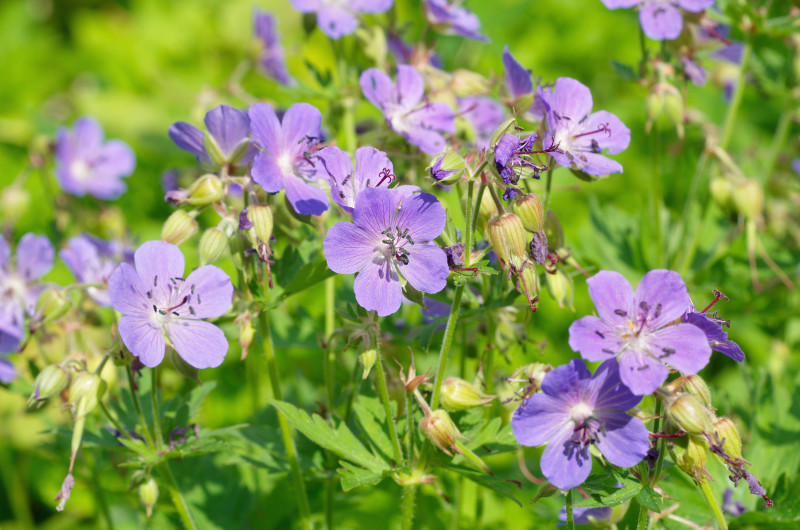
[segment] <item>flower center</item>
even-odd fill
[[[195,306],[202,303],[201,296],[193,283],[187,290],[184,285],[185,279],[180,277],[169,278],[167,286],[168,290],[166,300],[158,300],[159,292],[154,289],[158,287],[159,277],[155,276],[152,283],[154,288],[146,292],[147,299],[152,302],[153,317],[158,324],[164,325],[175,319],[184,318],[195,318],[196,313]]]
[[[279,157],[277,161],[279,167],[284,175],[290,174],[294,174],[294,164],[292,159],[289,153],[284,153]]]
[[[91,177],[92,173],[91,166],[84,160],[79,158],[73,161],[70,165],[70,172],[75,180],[82,182],[86,181]]]
[[[394,229],[390,226],[380,233],[387,236],[380,242],[385,245],[382,250],[386,257],[393,258],[404,265],[408,265],[409,261],[410,251],[408,247],[415,245],[413,238],[409,234],[408,227],[403,230],[398,226],[395,226]]]
[[[0,301],[11,301],[21,303],[23,302],[23,296],[26,290],[26,283],[19,277],[13,274],[9,274],[0,281]]]
[[[588,445],[596,442],[598,437],[598,432],[602,432],[602,426],[598,420],[593,416],[593,410],[587,403],[581,402],[571,408],[570,413],[570,418],[575,425],[572,437],[572,442],[582,446]]]

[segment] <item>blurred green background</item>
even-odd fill
[[[205,111],[222,102],[244,107],[255,97],[284,106],[303,100],[316,104],[327,118],[331,103],[323,98],[306,62],[323,71],[336,69],[331,43],[316,29],[306,40],[300,15],[284,0],[258,2],[194,0],[89,1],[5,0],[0,7],[0,188],[9,185],[28,165],[29,145],[42,145],[58,128],[88,114],[103,123],[107,137],[126,140],[137,153],[137,169],[128,180],[129,191],[115,203],[125,215],[126,226],[137,241],[156,238],[172,208],[164,202],[160,176],[168,168],[192,166],[192,157],[176,148],[165,133],[172,122],[182,120],[200,124]],[[488,77],[503,75],[501,52],[506,44],[521,63],[547,82],[561,76],[574,77],[591,88],[596,108],[615,112],[632,131],[631,148],[616,157],[626,171],[589,185],[562,169],[556,171],[552,207],[562,220],[568,245],[584,267],[619,270],[635,283],[655,264],[646,226],[653,170],[659,164],[665,206],[673,213],[663,221],[668,240],[679,217],[707,131],[690,125],[683,140],[664,122],[658,133],[663,152],[655,162],[653,140],[644,134],[646,87],[620,79],[609,60],[635,65],[640,57],[638,16],[631,10],[608,11],[599,0],[470,1],[492,42],[484,44],[444,35],[436,43],[446,69],[469,68]],[[721,307],[722,317],[731,319],[730,338],[739,342],[748,357],[741,366],[716,353],[703,373],[711,384],[715,407],[738,420],[752,469],[778,503],[779,522],[751,517],[749,524],[795,526],[797,474],[800,463],[800,394],[796,394],[800,314],[797,292],[788,292],[759,264],[766,290],[758,294],[750,282],[744,236],[739,234],[724,257],[708,267],[695,266],[686,278],[692,299],[701,307],[712,299],[711,288],[719,288],[732,299]],[[169,527],[178,524],[164,492],[152,520],[147,520],[114,455],[85,446],[78,459],[75,490],[65,512],[56,514],[53,500],[68,465],[69,437],[52,431],[69,425],[68,414],[52,404],[39,411],[26,411],[22,394],[30,380],[0,391],[0,528],[104,527],[110,519],[116,528]],[[247,371],[234,341],[223,367],[202,372],[202,380],[219,382],[204,404],[199,422],[205,427],[251,424],[229,450],[176,463],[173,468],[202,528],[290,528],[295,509],[271,409],[251,413]],[[323,328],[320,287],[293,298],[272,314],[288,401],[312,411],[324,397],[318,338]],[[459,528],[520,528],[550,527],[563,500],[558,496],[527,504],[537,489],[527,481],[518,495],[523,507],[467,483],[457,509],[429,486],[418,497],[419,528],[448,528],[454,510],[459,513]],[[730,148],[746,175],[798,194],[787,164],[798,152],[797,127],[793,125],[773,176],[760,174],[780,116],[794,102],[754,85],[747,89]],[[512,316],[524,338],[510,342],[497,363],[498,376],[508,376],[521,364],[537,361],[559,364],[575,356],[565,343],[570,322],[594,310],[580,275],[576,278],[575,313],[561,309],[545,294],[538,313]],[[291,74],[313,89],[285,89],[249,70],[240,80],[232,75],[253,50],[252,9],[256,5],[277,15]],[[386,480],[379,488],[337,493],[337,528],[386,528],[398,525],[400,488]],[[33,196],[32,208],[5,234],[16,239],[29,230],[47,234],[58,247],[72,234],[55,222],[57,189],[49,166],[28,176],[25,187]],[[690,481],[676,472],[663,486],[681,508],[677,513],[701,524],[712,519]],[[728,106],[720,88],[710,82],[705,88],[687,87],[691,111],[713,124],[721,124]],[[766,249],[784,270],[797,277],[797,235],[777,233],[766,225]],[[389,354],[408,361],[400,323],[410,327],[421,322],[418,307],[407,307],[383,325]],[[698,261],[702,266],[715,244],[728,234],[732,223],[719,214],[704,230]],[[410,39],[422,34],[420,2],[397,0],[398,17],[409,24]],[[429,344],[412,339],[420,372],[434,365],[441,334]],[[498,476],[523,480],[513,455],[486,458]],[[487,339],[471,334],[460,343],[472,374]],[[297,440],[312,475],[321,476],[322,456],[298,433]],[[338,382],[345,386],[358,352],[344,352]],[[320,479],[308,483],[314,512],[321,512],[322,488]],[[715,463],[713,488],[720,495],[728,485],[725,470]],[[195,387],[173,375],[164,377],[169,393]],[[380,119],[374,107],[363,101],[357,108],[358,119]],[[338,282],[337,300],[353,300],[350,278]],[[752,509],[764,503],[738,487],[735,497]],[[46,279],[65,284],[72,278],[62,263]],[[73,202],[89,215],[98,212],[97,202],[87,199]],[[541,450],[525,449],[529,468],[536,471]],[[479,312],[461,322],[472,331],[483,323]],[[452,495],[455,482],[446,475],[438,485]],[[445,199],[456,212],[459,190]],[[247,370],[264,369],[258,359],[249,361]],[[684,528],[678,522],[662,520],[666,528]],[[191,242],[182,249],[196,263]],[[764,42],[767,53],[782,43]],[[434,297],[449,303],[450,294]]]

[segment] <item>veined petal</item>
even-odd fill
[[[584,361],[579,359],[574,359],[567,364],[557,367],[546,374],[542,382],[542,392],[550,396],[554,399],[558,400],[570,405],[583,401],[585,392],[581,382],[591,379],[591,375]]]
[[[357,276],[354,285],[354,289],[357,302],[367,310],[375,310],[379,316],[387,316],[397,311],[400,307],[402,299],[402,288],[397,274],[390,260],[386,258],[375,258],[364,266]]]
[[[200,267],[190,274],[182,284],[182,290],[178,298],[188,297],[187,303],[181,309],[181,314],[186,318],[215,318],[224,315],[230,308],[232,304],[233,288],[229,275],[217,267],[210,264]],[[194,312],[190,317],[185,312],[187,307],[192,307]]]
[[[321,168],[320,173],[327,176],[330,182],[331,194],[331,198],[338,204],[351,213],[355,202],[355,195],[354,191],[358,174],[354,175],[352,162],[347,154],[339,148],[335,146],[329,146],[318,151],[317,155]],[[361,147],[359,151],[366,148]]]
[[[251,136],[254,142],[263,150],[275,157],[280,157],[284,150],[283,130],[275,112],[271,105],[264,103],[254,103],[248,110],[248,115],[250,122],[251,132]]]
[[[453,109],[449,104],[442,102],[429,102],[424,104],[410,113],[413,122],[422,128],[451,133],[455,133],[455,113]]]
[[[416,243],[425,243],[433,240],[441,234],[446,222],[446,214],[439,200],[434,196],[428,193],[418,193],[403,198],[397,215],[395,224],[404,230],[408,228],[409,234]]]
[[[618,333],[599,318],[589,315],[571,323],[569,330],[569,345],[572,350],[580,353],[583,358],[591,362],[614,358],[622,350],[624,343],[619,337]]]
[[[179,121],[172,124],[168,130],[168,135],[179,148],[207,160],[208,158],[205,148],[204,141],[204,133],[196,127],[186,122]]]
[[[317,13],[317,23],[321,31],[333,40],[337,40],[356,31],[358,27],[358,21],[354,14],[347,9],[337,6],[323,6]]]
[[[417,290],[429,294],[440,292],[446,287],[449,270],[446,255],[442,249],[432,244],[409,246],[409,265],[399,264],[399,270],[403,277]]]
[[[353,216],[353,223],[375,239],[381,239],[381,233],[387,228],[394,226],[395,212],[400,202],[402,195],[385,188],[370,188],[363,189],[356,197],[355,206]]]
[[[589,476],[592,466],[592,458],[588,446],[581,447],[572,442],[573,427],[571,423],[555,436],[548,444],[542,455],[540,466],[543,474],[555,486],[562,489],[570,489],[583,483]]]
[[[619,372],[619,366],[616,359],[610,359],[599,366],[590,383],[588,393],[592,393],[595,411],[611,410],[618,411],[626,411],[631,409],[641,402],[642,396],[633,394],[622,382]]]
[[[30,282],[36,280],[50,271],[53,265],[54,255],[54,250],[49,240],[46,236],[38,236],[32,233],[26,233],[20,240],[16,249],[16,268],[17,272],[25,281]]]
[[[633,349],[629,349],[621,354],[618,359],[620,374],[623,383],[630,389],[633,394],[642,396],[654,392],[658,386],[665,382],[669,374],[669,368],[643,351]]]
[[[329,268],[339,274],[350,274],[360,271],[365,265],[371,261],[377,250],[376,240],[364,231],[351,223],[339,222],[329,229],[323,242],[323,248]]]
[[[151,291],[156,304],[162,304],[170,298],[170,278],[182,277],[185,269],[184,256],[177,246],[165,242],[157,241],[148,241],[139,246],[134,255],[135,268],[142,281],[144,290]]]
[[[162,362],[165,352],[165,343],[162,327],[157,325],[148,317],[126,315],[121,318],[118,325],[118,329],[121,338],[130,351],[147,367],[154,367]]]
[[[508,46],[505,46],[502,56],[502,60],[505,68],[506,80],[511,96],[515,99],[523,95],[531,94],[533,91],[533,84],[530,71],[522,66],[509,51]]]
[[[610,463],[625,468],[633,467],[644,459],[650,447],[648,430],[640,419],[628,415],[623,412],[606,412],[597,413],[597,417],[603,424],[604,428],[600,431],[596,445],[601,452]]]
[[[667,2],[656,0],[645,0],[639,14],[642,28],[646,36],[654,40],[672,40],[679,37],[682,29],[683,21],[680,11],[674,6]]]
[[[664,269],[658,269],[650,271],[643,277],[636,290],[633,309],[638,316],[644,307],[649,307],[647,328],[652,330],[657,329],[670,323],[683,316],[687,307],[691,306],[691,300],[688,294],[685,284],[680,275],[676,272]]]
[[[629,283],[620,273],[612,271],[600,271],[587,280],[590,296],[596,307],[598,314],[603,321],[610,325],[627,328],[627,322],[634,317],[633,311],[634,293]]]
[[[385,113],[390,104],[394,102],[396,95],[394,84],[388,74],[377,68],[369,68],[362,73],[360,77],[359,84],[366,99]]]
[[[566,77],[560,77],[555,82],[553,93],[548,102],[551,106],[550,113],[554,112],[567,117],[574,123],[576,123],[584,119],[591,111],[593,103],[591,92],[585,85],[574,79]]]
[[[573,143],[573,147],[579,147],[586,151],[590,151],[592,139],[596,142],[600,149],[606,150],[606,154],[616,154],[626,150],[630,143],[631,132],[621,121],[617,116],[607,111],[602,110],[590,114],[587,118],[581,125],[581,132],[589,132],[604,129],[603,131],[576,139]]]
[[[109,279],[108,296],[114,309],[125,315],[132,315],[149,316],[152,311],[153,300],[145,294],[150,290],[150,285],[145,285],[137,271],[127,263],[121,263],[112,274]]]
[[[396,85],[397,101],[400,106],[407,109],[414,108],[421,100],[424,95],[425,88],[423,79],[421,75],[413,66],[407,65],[398,65],[397,70],[397,81]]]
[[[514,436],[518,443],[527,446],[538,446],[544,444],[564,429],[573,426],[569,415],[569,411],[563,402],[542,393],[536,393],[520,405],[514,413],[511,420],[511,425]]]
[[[601,176],[623,172],[623,166],[618,162],[603,155],[582,151],[574,152],[572,162],[578,169],[590,175]]]
[[[686,323],[682,323],[675,325],[667,326],[650,334],[647,338],[649,354],[668,364],[688,375],[694,375],[708,364],[712,351],[704,332],[696,326]]]
[[[321,135],[320,130],[322,118],[320,111],[315,107],[307,103],[295,103],[286,112],[282,120],[282,130],[286,149],[290,152],[300,152],[299,149],[305,138],[319,139]]]
[[[178,354],[190,365],[199,369],[216,367],[221,364],[228,350],[228,342],[222,330],[214,324],[200,320],[177,319],[170,322],[166,327],[167,333]]]
[[[321,215],[328,207],[328,197],[325,191],[311,183],[306,181],[299,177],[291,176],[284,179],[284,184],[286,191],[286,197],[298,214],[305,215]]]
[[[261,186],[267,193],[276,193],[284,188],[284,174],[276,158],[266,152],[259,152],[255,157],[251,171],[251,174],[255,182]]]
[[[250,130],[249,120],[246,114],[231,106],[225,105],[220,105],[209,111],[205,116],[204,121],[207,130],[217,143],[225,155],[230,155],[240,142],[249,136]]]

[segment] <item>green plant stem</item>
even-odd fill
[[[661,216],[662,192],[660,151],[661,153],[660,131],[657,120],[651,132],[651,159],[652,163],[651,172],[651,184],[650,188],[652,205],[654,218],[655,242],[656,246],[656,265],[663,268],[663,241],[661,221]]]
[[[715,518],[722,528],[724,530],[728,528],[726,519],[714,495],[708,482],[702,482],[699,486],[705,500],[712,512]]]
[[[658,453],[653,475],[651,481],[651,487],[655,487],[660,479],[664,459],[666,451],[666,438],[660,438],[657,443]],[[661,416],[663,409],[663,403],[661,399],[656,398],[654,428],[654,432],[658,432],[661,424]]]
[[[766,184],[773,172],[779,155],[786,141],[795,110],[793,107],[782,112],[769,150],[767,159],[763,167],[763,172],[761,182]]]
[[[161,451],[163,442],[160,417],[159,413],[158,398],[157,372],[155,367],[151,369],[151,397],[154,433],[154,437],[155,447],[157,451]]]
[[[574,530],[575,526],[573,508],[573,489],[568,489],[566,495],[566,528],[569,530]]]
[[[142,427],[144,437],[148,446],[155,448],[153,436],[144,416],[140,401],[136,389],[135,391],[136,384],[135,386],[134,376],[130,365],[128,365],[127,369],[131,393],[132,397],[139,421]]]
[[[106,417],[112,424],[114,428],[126,437],[133,442],[134,440],[133,438],[113,416],[112,416],[102,400],[98,400],[98,404]]]
[[[647,530],[649,523],[649,513],[647,508],[643,504],[639,503],[639,511],[637,525],[637,530]]]
[[[20,472],[21,459],[22,455],[16,457],[12,454],[14,450],[10,444],[5,444],[0,450],[0,474],[2,477],[3,485],[8,496],[7,499],[14,518],[21,528],[35,528],[29,496],[30,487]]]
[[[168,460],[165,460],[157,466],[157,468],[165,483],[176,510],[183,525],[187,530],[197,528],[192,516],[188,505],[180,490],[173,474],[170,468]]]
[[[100,483],[100,478],[102,474],[95,458],[91,451],[85,451],[84,456],[85,461],[90,468],[91,481],[100,511],[108,529],[113,530],[114,526],[105,494],[106,490]]]
[[[440,351],[436,373],[433,393],[431,401],[431,407],[434,411],[439,407],[440,394],[452,341],[459,316],[464,285],[463,284],[456,287],[450,314],[447,323]]]
[[[482,201],[483,196],[485,192],[487,185],[483,183],[481,183],[478,189],[477,198],[476,196],[475,206],[472,211],[472,215],[470,221],[469,221],[471,229],[471,236],[474,240],[476,234],[477,226],[477,222],[480,212]],[[467,256],[470,256],[472,243],[470,240],[470,247],[466,248],[466,252]]]
[[[280,410],[276,410],[283,443],[290,466],[290,473],[294,488],[294,493],[298,504],[301,526],[305,528],[311,528],[309,504],[301,470],[289,423],[285,416]],[[283,399],[277,363],[275,358],[268,316],[266,311],[260,311],[257,320],[270,380],[272,397],[279,401]]]
[[[465,217],[465,242],[464,246],[465,250],[464,257],[464,267],[469,267],[471,260],[472,238],[473,237],[472,216],[473,209],[480,206],[473,204],[474,186],[474,181],[470,179],[467,189],[467,209]]]
[[[409,467],[413,465],[414,451],[414,423],[413,404],[411,396],[411,392],[405,392],[406,401],[407,433],[407,448],[406,448],[408,463]]]
[[[416,485],[414,484],[403,486],[402,501],[402,517],[401,528],[404,530],[411,530],[413,527],[414,514],[416,491]]]
[[[737,83],[724,121],[723,130],[719,146],[723,150],[727,149],[734,130],[734,125],[746,86],[745,80],[748,66],[753,51],[752,38],[747,38],[740,63],[740,68],[737,79]]]
[[[498,214],[501,215],[505,213],[505,209],[495,189],[495,186],[491,184],[487,185],[493,200],[498,211]]]
[[[402,462],[402,452],[391,407],[385,375],[383,366],[383,362],[378,335],[373,332],[372,336],[377,354],[377,359],[375,365],[375,369],[377,384],[377,390],[384,407],[387,424],[389,428],[392,443],[395,465],[400,465]]]
[[[552,165],[547,169],[545,177],[545,193],[543,210],[546,216],[546,214],[549,208],[550,200],[551,196],[552,178],[553,171],[554,169]]]
[[[326,392],[327,405],[332,416],[335,403],[334,389],[336,358],[332,345],[332,336],[334,331],[335,281],[335,277],[330,277],[325,282],[325,359],[323,364]],[[336,478],[333,476],[325,480],[324,500],[325,527],[329,530],[333,530],[333,514],[334,490]],[[336,465],[336,459],[333,453],[326,451],[326,457],[327,467],[333,469]]]

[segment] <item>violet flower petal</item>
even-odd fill
[[[358,21],[354,14],[345,8],[334,5],[324,6],[317,12],[317,23],[321,31],[332,39],[337,40],[345,36],[353,33],[358,27]]]
[[[400,274],[417,290],[426,293],[436,293],[441,291],[446,287],[449,270],[447,262],[447,257],[443,250],[437,246],[432,244],[422,245],[417,244],[411,247],[409,251],[409,263],[405,265],[399,265]]]
[[[612,271],[600,271],[587,280],[589,294],[597,309],[598,314],[603,321],[615,326],[627,327],[627,321],[634,309],[634,295],[633,290],[627,280],[620,273]]]
[[[249,136],[250,130],[249,120],[246,114],[233,107],[226,105],[219,105],[205,114],[204,121],[207,130],[217,143],[224,155],[230,155],[241,142]]]
[[[367,263],[357,275],[354,284],[354,289],[357,302],[367,310],[375,310],[379,316],[387,316],[397,311],[401,305],[402,297],[402,290],[398,276],[391,262],[387,259],[377,258]]]
[[[708,364],[712,351],[702,330],[691,324],[685,323],[665,327],[654,332],[647,337],[649,353],[688,375],[694,375]]]
[[[376,240],[368,235],[365,231],[350,223],[341,222],[336,224],[328,230],[323,242],[323,248],[329,268],[339,274],[351,274],[360,271],[367,263],[371,261],[375,253]]]
[[[604,425],[604,435],[598,437],[596,444],[598,448],[607,460],[614,465],[626,468],[634,466],[644,459],[649,449],[649,436],[647,428],[639,419],[617,411],[604,411],[596,413]]]
[[[646,36],[654,40],[672,40],[679,37],[683,26],[683,19],[679,9],[668,2],[660,0],[646,0],[640,12],[640,22],[643,30]]]
[[[512,97],[515,99],[521,96],[533,93],[533,83],[531,75],[531,71],[523,67],[514,57],[509,51],[508,46],[505,46],[502,56],[502,60],[504,65],[506,76],[506,82]]]
[[[685,284],[678,272],[662,269],[658,269],[647,272],[637,287],[632,310],[636,316],[643,310],[642,303],[649,307],[648,320],[646,324],[650,329],[657,329],[670,323],[683,316],[686,309],[691,303]]]
[[[252,139],[262,150],[270,154],[276,155],[282,151],[283,147],[283,133],[281,124],[272,106],[265,103],[254,103],[248,110],[248,115],[250,122]]]
[[[309,136],[319,140],[321,134],[320,132],[322,119],[321,112],[315,107],[307,103],[296,103],[291,106],[284,115],[282,121],[282,129],[284,140],[284,147],[288,152],[295,153],[302,153],[302,141]]]
[[[184,320],[171,321],[165,327],[169,337],[179,355],[190,365],[199,369],[217,367],[222,363],[227,352],[229,344],[223,331],[215,325],[201,320]]]
[[[633,394],[641,396],[651,393],[666,380],[669,374],[669,368],[643,351],[630,349],[622,353],[618,359],[621,381],[630,389]]]
[[[284,178],[284,185],[286,192],[286,197],[297,213],[301,215],[321,215],[328,207],[328,197],[325,191],[318,187],[299,178]]]
[[[377,68],[369,68],[362,73],[359,80],[359,84],[366,99],[385,113],[395,96],[395,86],[388,74]]]
[[[204,319],[220,317],[226,313],[232,305],[233,287],[228,275],[218,267],[211,265],[205,265],[192,272],[182,284],[182,290],[179,298],[188,297],[187,304],[194,308],[190,318]]]
[[[5,356],[0,356],[0,381],[4,384],[8,384],[12,382],[16,377],[17,371],[15,367]]]
[[[31,282],[39,278],[44,275],[52,269],[54,257],[54,250],[49,240],[46,236],[38,236],[32,233],[26,233],[19,241],[16,250],[16,270],[18,275],[26,282]]]
[[[552,484],[562,489],[570,489],[583,483],[589,476],[592,466],[592,459],[589,446],[577,447],[572,443],[573,427],[570,423],[564,427],[554,438],[550,440],[543,453],[540,464],[542,472]]]
[[[134,255],[135,268],[142,281],[144,289],[153,290],[153,298],[168,300],[170,296],[170,279],[177,277],[182,277],[185,269],[185,263],[183,254],[177,246],[161,241],[147,241],[138,247]],[[160,297],[155,295],[161,293]],[[151,281],[153,285],[148,285]]]
[[[149,316],[127,315],[121,318],[118,324],[118,330],[121,338],[130,351],[136,355],[141,363],[148,367],[154,367],[161,363],[164,357],[165,349],[164,331],[151,320]]]
[[[203,161],[210,162],[205,148],[204,139],[204,133],[196,127],[186,122],[179,121],[172,124],[168,130],[168,135],[179,148],[195,155]]]
[[[446,214],[441,204],[435,196],[427,193],[419,193],[403,199],[395,224],[401,227],[408,227],[410,235],[416,243],[423,243],[431,241],[440,235],[446,223]]]

